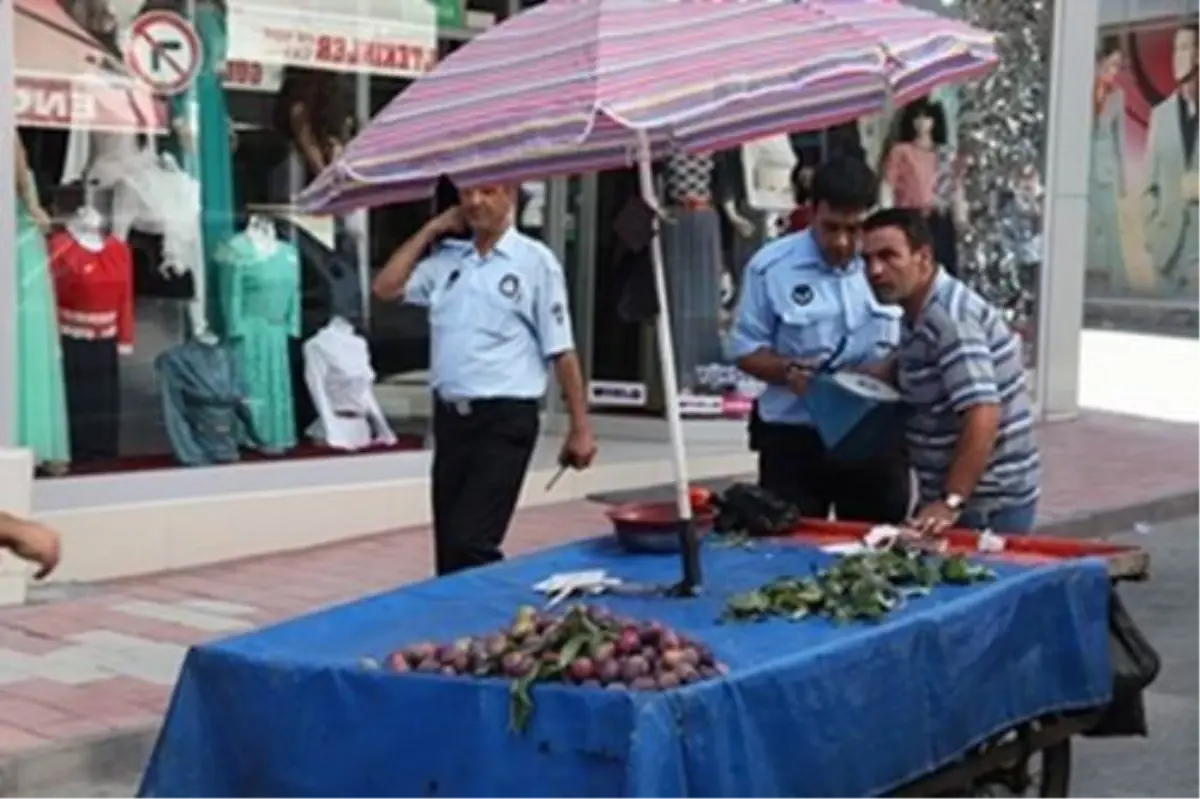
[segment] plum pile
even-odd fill
[[[575,605],[560,616],[541,613],[529,606],[519,609],[511,626],[486,636],[461,639],[451,644],[419,643],[390,654],[386,666],[392,672],[414,672],[482,678],[497,677],[510,679],[510,726],[517,731],[524,729],[533,710],[530,688],[536,683],[562,683],[598,690],[625,691],[663,691],[725,675],[728,667],[716,660],[709,648],[657,622],[641,622],[614,614],[604,608]]]

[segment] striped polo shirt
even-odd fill
[[[1034,437],[1034,421],[1027,389],[1021,344],[995,307],[947,272],[939,271],[923,310],[914,322],[904,321],[898,351],[898,385],[910,410],[906,433],[911,465],[917,473],[922,503],[946,498],[946,480],[960,433],[960,413],[979,404],[999,404],[1001,411],[995,446],[984,473],[965,506],[969,509],[987,511],[1023,505],[1038,498],[1040,481],[1040,459]]]

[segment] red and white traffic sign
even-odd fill
[[[180,15],[165,11],[150,11],[139,16],[132,22],[124,58],[132,72],[161,94],[177,94],[187,89],[196,76],[202,57],[202,44],[192,25]]]

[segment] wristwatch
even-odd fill
[[[945,497],[943,501],[946,507],[953,511],[960,512],[964,504],[964,497],[955,493],[948,493]]]

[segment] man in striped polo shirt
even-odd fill
[[[901,341],[891,362],[879,375],[896,384],[909,408],[907,438],[909,460],[918,477],[921,503],[912,524],[920,532],[937,535],[955,525],[1004,533],[1026,533],[1033,529],[1040,482],[1040,459],[1033,435],[1034,424],[1020,342],[1005,322],[1000,311],[934,262],[930,232],[920,211],[894,208],[877,212],[865,222],[862,254],[869,282],[881,302],[902,307]]]

